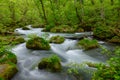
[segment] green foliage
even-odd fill
[[[78,42],[79,47],[80,46],[81,46],[86,50],[95,48],[99,47],[99,45],[97,41],[98,40],[92,39],[94,40],[91,39],[85,38],[81,40]]]
[[[113,37],[114,35],[114,34],[110,28],[111,27],[98,27],[93,31],[95,32],[93,32],[95,37],[97,37],[101,39],[109,39]]]
[[[62,68],[60,61],[60,58],[57,56],[55,55],[53,55],[47,58],[43,58],[38,65],[39,69],[45,69],[52,72],[60,72]]]
[[[17,58],[15,54],[8,50],[3,47],[1,48],[0,49],[0,64],[9,63],[10,62],[16,64],[17,62]]]
[[[44,31],[48,31],[48,32],[53,28],[56,26],[52,23],[48,25],[46,25],[46,26],[44,30]]]
[[[106,66],[102,64],[97,67],[98,70],[95,72],[92,78],[92,80],[119,80],[120,78],[120,63],[119,65],[120,59],[120,47],[117,47],[113,53],[112,52],[110,53],[114,54],[110,59],[109,61],[108,59],[108,65],[109,63],[108,67],[104,67]]]
[[[41,0],[43,3],[44,7],[42,7],[40,0],[30,0],[32,1],[20,0],[1,0],[0,3],[0,12],[1,10],[0,17],[0,23],[2,26],[15,27],[22,27],[29,24],[36,25],[46,24],[45,21],[45,16],[46,16],[47,23],[48,23],[45,30],[48,31],[49,31],[56,26],[61,25],[80,25],[80,27],[84,28],[85,31],[93,30],[91,29],[100,26],[104,24],[105,25],[114,27],[117,26],[118,28],[119,24],[119,13],[120,13],[119,9],[119,5],[120,1],[118,0],[113,1],[113,3],[111,6],[112,0],[104,0],[102,3],[98,0],[97,1],[93,0],[85,0],[84,3],[79,2],[81,1],[75,0],[77,1],[73,0],[72,1],[68,0],[62,1],[64,0],[58,1],[47,0],[45,1]],[[44,9],[45,11],[42,10]],[[45,15],[44,14],[45,12]]]
[[[49,50],[50,48],[49,42],[42,38],[37,36],[36,37],[34,36],[33,38],[29,39],[26,43],[26,47],[29,49],[42,50]]]
[[[49,41],[50,42],[60,44],[64,42],[65,38],[61,36],[57,35],[58,36],[52,36]]]
[[[6,52],[5,48],[4,47],[0,47],[0,57],[4,55]]]
[[[75,77],[75,80],[84,80],[83,74],[81,73],[85,73],[89,74],[93,73],[93,70],[87,69],[86,66],[86,62],[84,63],[84,62],[79,64],[77,63],[69,63],[67,66],[69,67],[67,71],[68,73],[69,74]]]

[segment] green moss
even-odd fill
[[[17,38],[16,36],[13,40],[12,44],[16,45],[17,44],[24,43],[25,41],[23,37],[19,36]]]
[[[76,30],[72,27],[67,25],[63,25],[55,27],[54,27],[49,31],[52,32],[57,33],[55,32],[64,33],[74,33],[75,31]]]
[[[78,32],[84,32],[84,29],[83,28],[79,28],[75,31]]]
[[[0,64],[8,63],[11,62],[15,64],[17,63],[17,59],[16,55],[9,51],[5,49],[3,49],[0,53],[1,54],[3,55],[0,57]]]
[[[93,40],[86,38],[83,39],[78,42],[79,47],[80,46],[81,46],[86,50],[95,48],[99,47],[99,45],[97,41],[98,40],[93,39]]]
[[[17,72],[18,71],[16,66],[12,64],[0,64],[0,80],[11,80],[11,79]]]
[[[111,37],[113,38],[109,40],[109,42],[116,43],[120,43],[120,37],[118,36],[113,36],[115,37]]]
[[[14,45],[19,44],[25,42],[24,38],[20,36],[17,36],[11,35],[9,36],[0,36],[0,43],[2,46],[5,45]]]
[[[32,27],[35,28],[44,28],[46,26],[43,24],[33,24]]]
[[[57,35],[58,36],[54,36],[50,38],[50,42],[59,44],[64,42],[65,38],[61,36]]]
[[[35,37],[30,39],[26,42],[26,46],[28,49],[41,50],[49,50],[50,49],[50,45],[49,45],[48,41],[47,41],[44,39],[39,37]]]
[[[53,55],[47,58],[43,58],[38,65],[38,68],[41,69],[45,69],[52,72],[57,72],[61,71],[62,68],[61,65],[59,57],[55,55]]]

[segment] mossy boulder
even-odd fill
[[[58,36],[52,36],[50,39],[51,44],[52,43],[56,43],[59,44],[64,42],[65,40],[65,38],[61,36],[57,35]]]
[[[26,42],[26,46],[28,49],[41,50],[49,50],[50,48],[49,42],[44,39],[40,37],[35,37],[30,39]]]
[[[112,32],[113,31],[115,35],[120,37],[120,28],[112,28]]]
[[[76,30],[72,27],[68,25],[59,25],[61,26],[54,27],[49,31],[52,32],[57,33],[55,32],[64,33],[74,33],[75,31]]]
[[[13,64],[0,64],[0,80],[11,80],[12,77],[18,72],[17,67]]]
[[[18,41],[20,43],[24,43],[25,42],[24,38],[19,36],[20,37],[16,37],[15,40],[16,41]]]
[[[17,44],[24,43],[25,41],[23,37],[19,36],[17,37],[16,37],[12,40],[12,44],[16,45]]]
[[[104,40],[112,38],[114,35],[113,30],[112,32],[111,28],[107,27],[98,27],[94,29],[93,34],[94,36],[100,39],[103,39]]]
[[[76,32],[84,32],[84,29],[83,28],[80,28],[76,29]]]
[[[32,27],[35,28],[44,28],[45,26],[45,24],[33,24]]]
[[[85,38],[83,39],[78,42],[78,46],[80,46],[86,50],[95,48],[99,47],[99,45],[97,41],[98,40],[92,39],[94,40],[91,39]]]
[[[109,42],[116,43],[120,43],[120,37],[118,36],[113,36],[115,37],[111,37],[113,38],[109,40]]]
[[[60,72],[62,68],[59,57],[55,55],[53,55],[47,58],[43,58],[38,65],[38,68],[41,69],[45,69],[52,72]]]
[[[0,59],[0,64],[11,63],[12,63],[16,64],[17,62],[17,58],[15,54],[10,51],[9,51],[5,49],[1,49],[0,54],[1,54]]]

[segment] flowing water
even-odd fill
[[[18,65],[19,72],[16,74],[12,80],[77,80],[73,77],[71,77],[64,71],[63,71],[59,73],[54,73],[43,70],[39,70],[37,66],[40,61],[43,57],[47,57],[51,55],[51,54],[55,54],[59,56],[61,59],[62,66],[64,67],[64,68],[68,66],[66,65],[72,62],[73,63],[78,63],[78,64],[86,61],[93,62],[100,62],[105,63],[107,59],[105,55],[104,57],[101,53],[100,55],[101,51],[99,48],[90,50],[88,51],[84,51],[83,49],[79,49],[77,45],[78,39],[84,36],[89,36],[93,34],[91,32],[79,33],[72,34],[62,33],[48,33],[42,32],[42,28],[34,28],[30,27],[30,30],[27,30],[17,29],[14,31],[18,34],[22,34],[25,38],[26,39],[29,34],[35,34],[39,36],[42,36],[46,38],[50,38],[51,36],[58,35],[64,36],[66,39],[63,44],[58,44],[50,43],[51,49],[47,51],[48,50],[31,50],[26,48],[26,43],[20,44],[15,46],[12,50],[15,54],[17,57],[18,61],[17,65]],[[104,42],[100,41],[99,40],[99,44],[104,45],[102,46],[109,48],[113,48],[111,47],[107,47],[110,46],[110,45]],[[90,78],[88,74],[84,74],[83,72],[84,80],[90,80]],[[75,39],[76,39],[76,40],[72,40]],[[47,37],[46,35],[47,33]]]

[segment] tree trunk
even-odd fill
[[[12,20],[11,24],[8,26],[15,26],[16,25],[16,21],[15,12],[15,3],[10,1],[9,5],[9,9],[11,14],[10,17]]]
[[[114,5],[114,0],[111,0],[111,5]]]
[[[105,16],[104,7],[103,0],[100,0],[101,4],[101,8],[100,13],[102,15],[100,15],[103,22],[105,21]]]
[[[95,4],[94,0],[91,0],[92,5],[96,5]]]
[[[35,5],[36,6],[38,10],[39,16],[40,17],[43,19],[45,18],[43,17],[41,12],[40,9],[40,5],[38,1],[37,0],[33,0]]]
[[[76,7],[77,0],[74,0],[75,9],[76,15],[80,23],[82,22],[82,18],[79,14],[77,6]]]
[[[43,1],[44,0],[40,0],[40,2],[41,4],[44,17],[45,23],[48,24],[47,18],[46,15],[44,6]]]
[[[52,13],[53,11],[54,23],[57,23],[56,14],[55,13],[55,9],[54,9],[52,0],[50,0],[51,7]],[[57,2],[57,1],[56,0],[56,2]]]
[[[84,0],[80,0],[81,4],[84,4]]]

